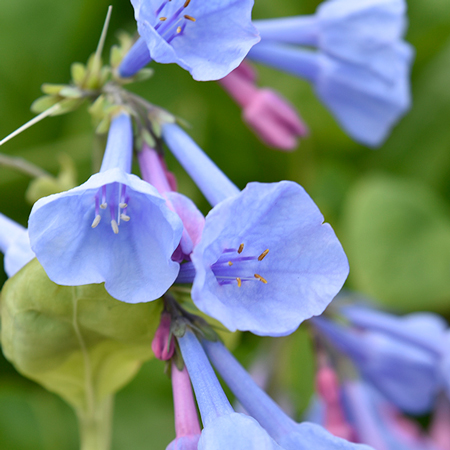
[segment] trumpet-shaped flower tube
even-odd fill
[[[131,303],[150,301],[160,297],[170,286],[178,275],[179,265],[170,258],[180,242],[183,226],[177,215],[170,210],[155,188],[131,174],[132,144],[132,130],[130,117],[123,113],[113,119],[100,172],[79,187],[41,199],[33,207],[29,221],[29,229],[31,246],[51,280],[60,285],[79,285],[105,282],[105,288],[114,298]]]
[[[36,256],[31,249],[28,233],[26,229],[17,223],[0,213],[0,250],[4,255],[4,268],[7,275],[11,277]]]
[[[310,423],[297,423],[285,414],[281,409],[264,391],[260,389],[250,376],[221,343],[203,340],[202,343],[211,361],[216,369],[247,412],[256,419],[259,423],[280,446],[285,450],[371,450],[371,448],[364,445],[354,444],[334,436],[329,433],[320,426]]]
[[[292,333],[302,321],[314,315],[321,314],[341,288],[348,274],[348,263],[343,250],[331,227],[323,222],[323,217],[315,204],[303,189],[295,183],[286,181],[270,184],[250,183],[241,193],[181,129],[174,125],[166,125],[162,131],[166,142],[212,204],[216,205],[207,216],[200,242],[195,246],[190,262],[182,265],[177,283],[193,283],[192,297],[198,308],[220,321],[231,330],[249,330],[256,334],[277,336]]]
[[[216,80],[224,77],[241,63],[251,47],[259,41],[259,35],[251,20],[251,12],[254,0],[212,0],[208,1],[196,0],[132,0],[139,33],[141,37],[126,56],[119,67],[119,74],[123,77],[128,77],[133,75],[152,59],[160,63],[175,63],[190,72],[194,79],[199,81]]]
[[[257,27],[263,40],[296,45],[316,47],[322,52],[331,57],[367,68],[387,80],[394,81],[403,63],[398,57],[398,47],[408,46],[402,41],[406,27],[406,4],[404,0],[330,0],[322,3],[314,15],[255,21]]]
[[[433,349],[418,345],[412,341],[399,337],[400,331],[395,334],[367,329],[359,329],[343,326],[322,317],[316,317],[312,322],[319,332],[327,338],[333,346],[348,356],[358,368],[365,379],[378,389],[393,403],[406,412],[419,414],[429,411],[440,387],[441,381],[438,364],[440,355]],[[402,325],[400,319],[397,325],[399,329]],[[405,328],[410,327],[407,322]]]
[[[358,441],[372,446],[378,450],[439,450],[433,444],[430,438],[423,434],[419,425],[413,421],[403,416],[397,408],[372,387],[360,380],[344,381],[342,388],[342,396],[349,421],[355,430]]]
[[[185,366],[181,371],[172,363],[171,375],[173,392],[175,416],[175,422],[176,438],[167,446],[166,450],[197,450],[201,432],[191,385],[189,375]]]
[[[183,337],[178,339],[183,358],[188,370],[194,390],[204,426],[198,445],[198,450],[222,450],[226,448],[237,450],[283,450],[254,419],[246,415],[234,412],[234,411],[225,395],[200,343],[192,332],[188,331]]]
[[[445,347],[444,338],[447,328],[447,323],[442,317],[436,314],[424,312],[418,313],[412,313],[401,317],[361,304],[355,304],[351,305],[343,305],[338,311],[355,326],[367,330],[380,332],[424,349],[433,353],[438,357],[442,354]]]
[[[370,146],[380,145],[386,138],[392,127],[410,107],[409,68],[413,54],[407,45],[400,45],[396,48],[399,70],[395,77],[389,80],[380,76],[375,72],[362,66],[337,59],[305,49],[297,49],[283,44],[262,42],[252,50],[250,55],[252,59],[306,79],[312,83],[318,96],[334,115],[343,128],[357,141]]]
[[[413,57],[412,47],[402,40],[406,25],[405,13],[407,8],[404,0],[329,0],[320,5],[315,15],[266,20],[255,22],[261,34],[262,42],[253,48],[249,54],[250,58],[308,80],[314,85],[317,95],[332,112],[345,130],[355,139],[370,146],[376,146],[382,143],[392,127],[410,107],[409,72]],[[300,47],[316,47],[318,52],[311,52]]]
[[[139,162],[143,179],[153,185],[166,200],[167,207],[176,213],[183,223],[183,234],[179,245],[176,251],[172,257],[173,260],[180,262],[184,259],[189,260],[191,252],[200,239],[204,224],[204,217],[191,200],[187,197],[173,190],[170,182],[176,179],[168,179],[171,174],[167,171],[163,160],[156,150],[144,145],[138,154]]]

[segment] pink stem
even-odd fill
[[[252,100],[259,90],[245,77],[240,74],[238,69],[237,69],[228,75],[220,80],[218,81],[224,88],[242,108],[246,107]]]
[[[138,153],[138,157],[142,178],[146,181],[154,186],[161,194],[172,191],[168,180],[167,179],[166,173],[158,154],[155,150],[144,144],[142,150]]]
[[[199,435],[201,431],[194,399],[189,375],[185,366],[182,371],[179,371],[175,364],[172,361],[172,383],[175,414],[175,429],[177,438],[184,436],[195,435]]]

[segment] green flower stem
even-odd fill
[[[78,410],[78,416],[80,436],[80,450],[109,450],[111,446],[111,437],[113,410],[114,396],[113,395],[106,397],[101,403],[97,404],[94,410],[88,413]]]

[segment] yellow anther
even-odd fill
[[[121,209],[124,209],[128,207],[127,203],[120,203],[119,206]]]
[[[184,8],[185,8],[189,5],[191,0],[186,0],[184,4]]]
[[[262,261],[269,252],[269,249],[267,249],[258,257],[258,261]]]
[[[101,210],[102,209],[106,209],[107,207],[107,203],[106,202],[101,204],[100,205]]]
[[[239,288],[240,286],[241,288],[242,283],[241,278],[237,277],[236,280]]]
[[[184,18],[193,22],[194,22],[197,20],[193,17],[188,15],[184,15]]]
[[[229,266],[232,266],[233,264],[230,260],[228,263]]]
[[[127,215],[123,213],[121,214],[120,215],[120,219],[126,222],[128,222],[130,220],[130,216]]]
[[[237,251],[239,254],[242,253],[242,252],[244,248],[244,243],[240,244],[240,245]]]
[[[254,274],[254,277],[259,280],[265,284],[267,284],[267,280],[263,278],[263,277],[258,274]]]
[[[166,21],[167,19],[167,17],[160,17],[159,20],[162,21]]]
[[[181,33],[182,29],[181,25],[180,27],[179,25],[177,28],[177,33]]]

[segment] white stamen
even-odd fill
[[[102,209],[106,209],[107,207],[107,203],[106,202],[101,204],[100,205],[101,210]]]
[[[120,203],[119,206],[121,209],[124,209],[128,207],[128,204],[126,203]]]
[[[117,234],[119,233],[119,228],[117,223],[116,220],[112,219],[111,222],[111,226],[114,233]]]
[[[121,214],[120,215],[120,219],[126,222],[128,222],[130,220],[130,216],[127,215],[123,213]]]
[[[100,222],[101,218],[100,214],[96,215],[91,226],[92,228],[96,228]]]

